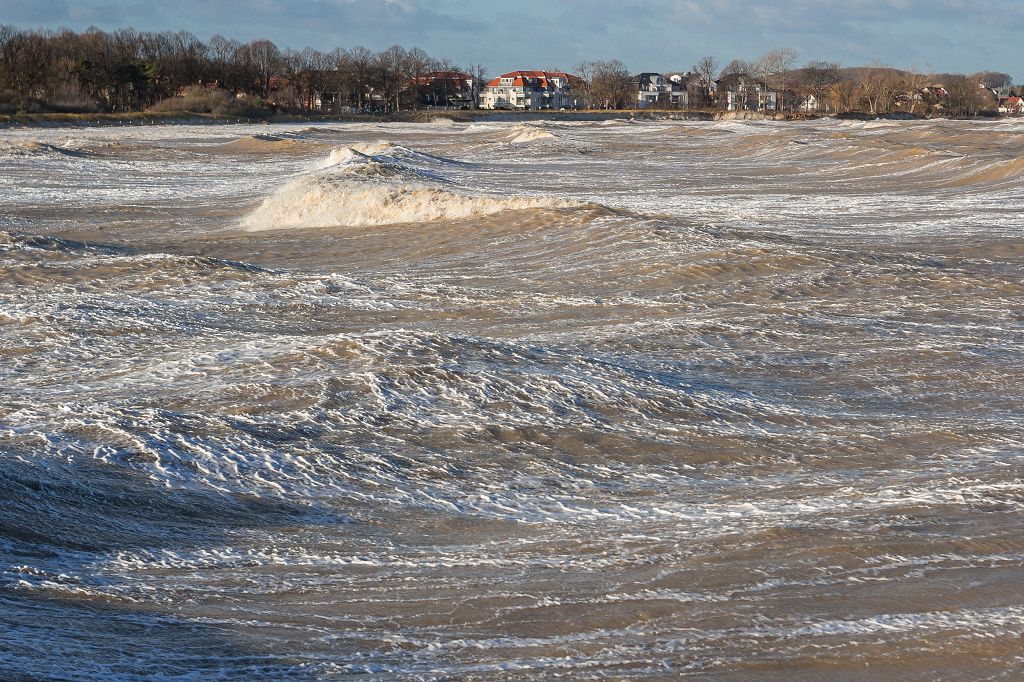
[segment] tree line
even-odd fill
[[[781,97],[779,108],[838,113],[857,111],[878,115],[900,112],[919,115],[930,115],[940,110],[947,115],[968,116],[996,107],[997,100],[993,92],[1012,87],[1012,79],[1008,74],[990,71],[968,75],[927,73],[915,68],[901,69],[878,63],[868,66],[843,68],[837,61],[812,60],[798,67],[798,53],[790,48],[772,49],[753,61],[734,60],[725,65],[719,73],[719,80],[747,77],[758,87],[778,93]],[[718,67],[713,57],[705,57],[693,68],[704,78]],[[704,102],[709,102],[709,93]]]
[[[476,89],[486,81],[486,70],[479,65],[458,68],[449,60],[433,58],[421,49],[393,46],[378,52],[361,47],[328,51],[281,49],[270,40],[237,41],[217,35],[204,42],[189,32],[142,32],[129,28],[108,32],[93,28],[80,33],[69,30],[23,30],[0,25],[0,110],[135,111],[151,108],[182,106],[228,114],[241,109],[323,110],[368,109],[390,111],[444,100],[444,96],[424,96],[423,88],[440,87],[425,77],[430,73],[456,71],[471,74]],[[972,115],[994,106],[992,90],[1012,85],[1009,75],[990,71],[972,75],[923,73],[914,69],[900,70],[879,64],[845,69],[835,62],[815,60],[798,66],[798,54],[790,48],[773,49],[753,60],[733,60],[720,68],[716,57],[705,56],[680,76],[687,91],[689,107],[761,108],[765,102],[756,93],[776,93],[775,108],[836,113],[859,111],[877,115],[899,111],[927,115],[940,109],[949,115]],[[618,59],[581,62],[573,69],[583,80],[576,95],[590,108],[633,108],[637,97],[626,66]]]
[[[722,66],[714,56],[701,57],[687,72],[673,74],[687,94],[687,108],[709,108],[762,109],[767,106],[763,93],[773,93],[776,110],[839,113],[856,111],[878,116],[900,112],[917,115],[930,115],[940,111],[951,116],[971,116],[997,107],[994,91],[1009,90],[1013,81],[1008,74],[990,71],[973,74],[928,74],[913,68],[902,70],[879,64],[863,67],[842,67],[838,62],[814,60],[798,65],[799,54],[791,48],[771,49],[754,60],[735,59]],[[574,68],[587,82],[581,89],[584,100],[593,108],[631,108],[636,102],[635,86],[626,67],[618,60],[582,62]]]
[[[270,100],[279,109],[308,110],[315,108],[317,97],[328,92],[333,94],[332,107],[397,109],[409,82],[420,83],[427,72],[464,70],[481,79],[487,75],[481,65],[458,69],[448,60],[434,58],[419,48],[407,49],[397,45],[378,52],[362,47],[329,51],[281,49],[270,40],[262,39],[243,43],[217,34],[205,42],[189,32],[142,32],[129,28],[108,32],[93,28],[81,33],[65,29],[55,31],[23,30],[0,25],[0,93],[23,108],[44,107],[72,110],[138,111],[149,108],[198,84],[226,93],[247,95],[252,106],[265,106]],[[420,100],[408,103],[416,108]]]

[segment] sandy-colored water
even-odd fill
[[[361,673],[382,679],[706,678],[719,680],[1016,679],[1024,674],[1024,212],[1024,127],[1018,122],[619,123],[159,127],[0,131],[0,677],[31,680],[338,679]]]

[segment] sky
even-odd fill
[[[483,64],[492,75],[515,69],[570,69],[583,60],[619,58],[632,71],[686,70],[704,55],[712,55],[723,65],[734,58],[751,59],[774,47],[794,47],[803,62],[820,58],[851,66],[879,63],[931,72],[973,72],[991,70],[1009,73],[1018,83],[1024,81],[1024,0],[611,0],[248,0],[240,3],[217,0],[179,0],[153,3],[140,0],[0,0],[0,23],[25,28],[117,29],[128,25],[140,30],[189,30],[204,40],[217,33],[244,41],[267,37],[282,47],[328,49],[361,45],[377,51],[394,44],[420,47],[435,57],[446,57],[458,65]]]

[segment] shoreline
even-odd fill
[[[406,111],[390,114],[335,114],[315,115],[281,114],[261,118],[219,117],[204,113],[186,112],[54,113],[14,114],[0,115],[0,129],[31,128],[63,128],[165,125],[218,125],[338,122],[345,123],[428,123],[449,120],[455,123],[538,121],[599,121],[621,119],[652,121],[740,121],[748,120],[801,121],[829,118],[843,120],[998,120],[1009,117],[980,116],[969,119],[898,114],[875,115],[862,112],[835,114],[794,112],[790,113],[773,113],[749,111],[684,111],[667,109],[625,110],[521,111],[478,109],[469,111],[457,110]]]

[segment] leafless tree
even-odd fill
[[[406,50],[397,44],[377,54],[373,62],[375,79],[375,86],[380,93],[385,110],[397,110],[399,106],[399,98],[402,91],[407,86],[408,68],[408,56]]]
[[[486,87],[488,80],[488,73],[486,68],[483,64],[477,63],[469,68],[467,71],[472,77],[473,83],[473,107],[479,106],[479,97],[484,87]]]
[[[755,65],[748,61],[740,59],[734,59],[724,66],[719,74],[719,78],[731,75],[753,75],[756,70]]]
[[[208,70],[208,79],[217,82],[220,86],[233,91],[237,87],[235,71],[235,58],[242,44],[235,40],[230,40],[217,33],[207,42],[207,57],[209,61]]]
[[[424,78],[427,73],[438,68],[438,62],[432,58],[424,51],[418,47],[414,47],[405,54],[405,64],[411,92],[413,108],[418,110],[421,98],[421,90],[425,85]],[[451,63],[447,63],[447,70],[451,69]]]
[[[859,91],[859,83],[855,80],[851,78],[840,78],[830,89],[833,102],[837,112],[841,113],[851,111],[857,104],[857,99]]]
[[[591,62],[591,75],[589,82],[590,96],[598,108],[610,109],[626,107],[632,100],[634,95],[631,91],[630,76],[629,72],[623,63],[616,59]]]
[[[816,110],[821,110],[829,92],[839,81],[839,64],[835,62],[821,61],[811,61],[804,66],[802,72],[802,83],[804,91],[814,97]]]
[[[251,42],[243,46],[241,50],[245,64],[253,77],[259,93],[264,99],[269,93],[271,79],[278,74],[282,65],[282,56],[278,47],[271,40],[262,39]]]
[[[375,81],[373,77],[374,55],[370,50],[362,46],[357,46],[348,53],[349,82],[353,92],[356,107],[360,109],[372,107],[372,93],[375,86]]]
[[[783,100],[787,83],[788,73],[795,64],[799,54],[791,48],[777,48],[764,53],[755,63],[755,73],[759,78],[765,92],[771,91],[773,82],[777,87]]]
[[[984,85],[988,88],[995,89],[1010,88],[1013,84],[1012,78],[1009,74],[992,71],[984,71],[972,75],[971,78]]]
[[[993,105],[991,92],[981,83],[973,77],[958,75],[945,77],[943,84],[946,91],[945,109],[947,114],[951,116],[964,117],[974,116],[983,110]]]
[[[890,67],[881,64],[877,64],[862,71],[859,81],[860,98],[867,108],[869,113],[874,115],[885,114],[891,111],[898,88],[898,81],[895,71]]]
[[[574,90],[583,101],[585,108],[591,109],[595,108],[595,101],[592,84],[593,82],[596,63],[592,61],[582,61],[573,67],[575,74],[581,78],[583,81],[575,86]]]
[[[703,56],[696,64],[693,69],[698,76],[701,82],[703,98],[703,106],[710,106],[712,103],[712,84],[719,65],[716,59],[712,56]]]
[[[924,90],[930,80],[930,76],[920,71],[914,66],[904,71],[900,80],[899,89],[896,95],[897,102],[905,106],[910,113],[927,113],[928,104],[924,97]]]

